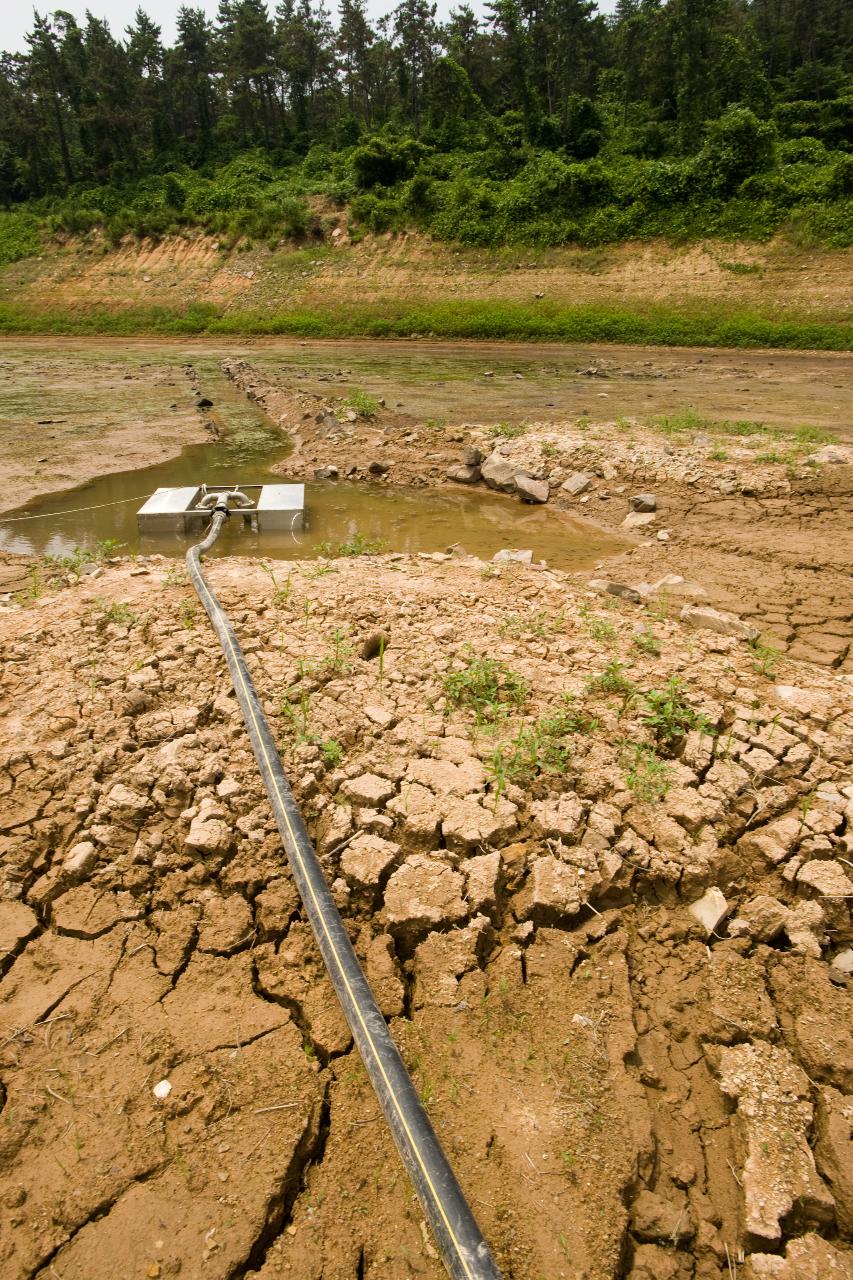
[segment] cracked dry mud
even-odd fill
[[[853,871],[853,724],[850,676],[784,659],[769,680],[744,642],[684,626],[644,606],[598,596],[563,573],[440,556],[390,556],[292,566],[284,591],[253,561],[212,561],[209,574],[235,624],[340,908],[380,1004],[504,1275],[515,1280],[824,1280],[853,1276],[853,1035],[849,1013]],[[185,581],[156,558],[121,562],[37,601],[1,609],[0,829],[0,1273],[9,1280],[168,1277],[356,1280],[444,1274],[305,924],[214,636]],[[669,789],[656,804],[631,787],[632,744],[651,741],[642,695],[677,675],[699,724],[663,751]],[[448,700],[443,676],[470,663],[468,645],[507,664],[529,690],[491,729]],[[494,748],[556,713],[567,693],[578,712],[554,773],[543,756],[525,778],[500,777]],[[364,638],[381,628],[390,640],[381,662],[358,657]],[[638,695],[589,683],[607,670],[630,680]],[[710,933],[691,909],[698,901],[716,909]]]
[[[346,421],[340,397],[309,392],[293,385],[291,367],[232,358],[221,363],[226,375],[296,439],[296,451],[279,469],[290,477],[301,473],[307,480],[331,465],[352,479],[421,487],[444,486],[472,468],[459,466],[465,444],[534,479],[553,506],[575,513],[637,540],[625,555],[608,561],[608,571],[625,583],[654,582],[674,573],[698,585],[701,596],[716,607],[737,612],[760,630],[772,645],[796,659],[853,671],[853,594],[850,580],[853,534],[853,449],[830,445],[828,463],[819,444],[791,436],[768,437],[761,423],[738,422],[731,433],[720,423],[711,431],[685,428],[665,434],[636,418],[529,421],[517,427],[516,437],[495,435],[495,423],[423,421],[382,410],[373,421]],[[627,494],[653,489],[658,508],[633,529],[625,525]],[[579,372],[597,386],[621,373],[616,361],[599,358]],[[576,494],[563,487],[576,474],[588,481]]]

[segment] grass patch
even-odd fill
[[[341,557],[355,558],[361,556],[381,554],[387,547],[387,543],[380,539],[371,539],[357,532],[350,539],[337,543],[326,541],[315,545],[314,549],[318,555],[331,559]]]
[[[526,681],[500,660],[477,655],[469,645],[465,651],[464,666],[445,672],[442,682],[448,710],[460,707],[472,710],[478,724],[493,724],[503,718],[509,710],[519,708],[526,701],[529,689]]]
[[[489,340],[564,341],[710,347],[839,350],[853,349],[853,320],[823,321],[791,318],[781,319],[716,306],[694,311],[661,307],[636,310],[601,304],[566,306],[541,302],[534,306],[520,302],[467,299],[416,305],[385,300],[370,307],[328,310],[254,310],[222,312],[213,304],[197,303],[182,311],[158,307],[79,311],[38,310],[7,302],[0,304],[0,332],[11,334],[40,334],[105,336],[218,334],[317,337],[418,337]]]
[[[359,417],[370,420],[375,418],[380,408],[379,400],[368,393],[358,389],[353,389],[349,395],[342,402],[343,409],[352,409]]]

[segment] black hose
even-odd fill
[[[213,544],[229,512],[222,505],[214,511],[206,538],[186,553],[188,572],[220,641],[244,717],[251,743],[300,895],[331,980],[387,1122],[436,1239],[447,1270],[454,1280],[500,1280],[500,1273],[466,1201],[373,996],[332,897],[294,797],[287,782],[276,747],[234,630],[202,571],[201,557]]]

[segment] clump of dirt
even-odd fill
[[[258,562],[213,561],[209,574],[234,622],[348,930],[462,1184],[508,1279],[716,1280],[852,1274],[849,1102],[853,1073],[849,1020],[853,727],[850,676],[785,659],[769,679],[746,642],[664,617],[658,608],[590,591],[558,571],[441,555],[372,557],[291,566],[287,590],[276,589]],[[100,577],[0,611],[0,1010],[0,1255],[4,1277],[281,1276],[390,1280],[443,1273],[306,927],[214,635],[182,575],[156,557],[107,565]],[[363,641],[380,630],[388,639],[378,655],[361,658]]]
[[[762,422],[713,422],[691,412],[662,418],[658,427],[631,418],[511,423],[456,422],[446,426],[403,415],[378,405],[369,417],[347,407],[347,399],[297,390],[249,361],[223,361],[225,373],[296,438],[296,449],[285,465],[289,475],[300,468],[305,478],[351,478],[420,486],[481,483],[582,515],[632,538],[635,548],[610,563],[610,573],[645,596],[662,594],[672,606],[697,599],[744,616],[760,632],[768,664],[778,652],[823,665],[852,671],[853,607],[849,568],[853,555],[853,448],[826,442],[818,431],[770,429]],[[639,492],[651,498],[644,511],[632,509]]]

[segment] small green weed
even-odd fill
[[[279,584],[275,574],[271,566],[261,561],[260,567],[271,579],[273,585],[272,604],[279,606],[287,605],[291,592],[291,573],[289,573],[283,586]]]
[[[317,744],[325,764],[330,767],[335,767],[341,764],[344,757],[344,751],[341,743],[333,739],[323,741],[319,741]]]
[[[626,784],[640,803],[653,803],[662,799],[668,792],[672,779],[670,769],[666,762],[660,759],[652,747],[646,744],[632,744],[629,753],[629,766],[626,776]]]
[[[632,642],[635,648],[648,655],[655,657],[660,656],[661,651],[659,639],[652,631],[642,630],[634,634]]]
[[[498,438],[510,439],[517,438],[523,435],[527,428],[527,423],[521,423],[499,422],[492,427],[490,433],[493,437]]]
[[[591,638],[597,642],[611,644],[615,642],[617,635],[616,627],[606,619],[598,618],[592,618],[588,624],[588,628]]]
[[[779,649],[759,638],[750,644],[750,656],[753,669],[756,673],[771,679],[775,676],[781,655]]]
[[[719,265],[721,269],[737,275],[763,274],[763,269],[760,264],[734,261],[721,261]]]
[[[105,622],[125,626],[132,626],[138,619],[137,615],[126,603],[117,601],[109,602],[105,599],[100,597],[96,601],[96,608],[99,615]]]
[[[451,669],[441,678],[448,709],[463,707],[471,709],[474,713],[477,723],[493,723],[504,716],[509,708],[521,707],[529,693],[527,682],[500,660],[478,655],[467,645],[465,665],[459,669]]]
[[[381,554],[387,547],[387,543],[379,539],[371,539],[357,532],[349,539],[340,543],[324,542],[316,545],[314,549],[320,555],[326,558],[346,557],[351,558],[367,555],[374,555]]]
[[[353,389],[350,393],[342,402],[344,409],[349,408],[356,412],[358,416],[369,420],[374,418],[381,407],[377,398],[359,389]]]
[[[712,450],[708,455],[708,459],[712,461],[726,461],[728,457],[728,452],[724,449],[719,447]]]
[[[599,691],[610,694],[616,694],[622,696],[627,702],[632,701],[639,695],[636,686],[623,673],[627,669],[626,665],[617,659],[612,659],[607,663],[602,671],[598,676],[590,678],[587,683],[587,688],[590,692]]]
[[[28,570],[29,582],[28,586],[15,593],[15,597],[16,602],[22,605],[39,599],[44,594],[44,584],[38,566],[33,566]]]
[[[710,732],[707,723],[685,700],[683,682],[677,677],[672,677],[661,690],[650,690],[642,696],[644,706],[640,716],[653,732],[658,745],[671,749],[691,730],[699,729],[703,732]]]
[[[343,674],[351,670],[352,664],[351,660],[354,652],[352,645],[345,631],[341,628],[337,628],[332,634],[330,651],[322,661],[322,667],[333,674]]]
[[[188,630],[195,630],[197,611],[195,603],[189,600],[182,600],[178,607],[178,616],[183,626]]]

